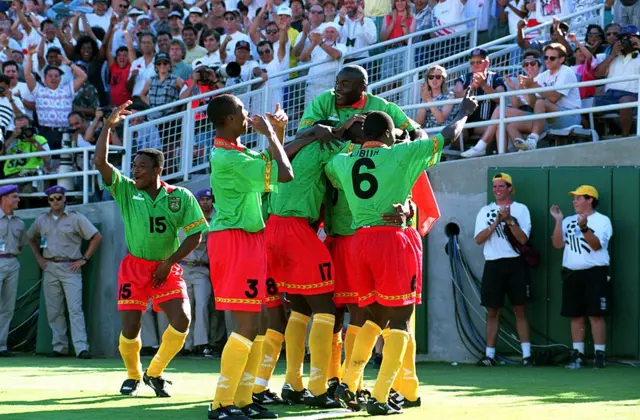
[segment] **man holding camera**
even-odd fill
[[[615,78],[635,74],[640,74],[640,33],[636,25],[628,25],[623,27],[618,36],[618,41],[612,46],[612,52],[595,70],[595,77],[599,79],[606,78]],[[610,83],[605,85],[605,93],[595,98],[595,106],[634,102],[638,100],[638,85],[636,81],[625,81],[627,82]],[[620,109],[620,126],[623,136],[629,136],[633,122],[633,108]]]
[[[19,158],[19,154],[23,154],[50,150],[47,141],[43,136],[37,135],[31,121],[27,116],[23,114],[15,118],[15,128],[11,135],[6,141],[3,148],[4,155],[16,155],[16,159],[6,161],[4,167],[4,173],[5,177],[16,177],[21,175],[25,171],[35,171],[49,164],[50,156],[25,158]]]

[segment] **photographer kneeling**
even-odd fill
[[[25,158],[21,158],[17,155],[51,150],[46,140],[43,136],[37,135],[30,119],[25,115],[15,116],[15,128],[12,134],[6,141],[3,148],[3,154],[7,156],[12,155],[16,155],[16,159],[6,161],[4,167],[4,175],[8,178],[35,175],[40,171],[44,171],[49,164],[51,156]],[[32,184],[23,184],[30,186]]]

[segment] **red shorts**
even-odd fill
[[[278,285],[282,285],[280,291],[291,294],[308,295],[315,295],[334,292],[334,285],[333,266],[331,257],[326,247],[320,240],[305,218],[275,216],[271,215],[266,223],[265,234],[265,240],[269,265],[269,276],[275,279]]]
[[[358,306],[367,306],[375,302],[388,307],[395,307],[411,305],[415,304],[416,281],[415,276],[415,258],[410,241],[402,229],[388,226],[382,226],[358,229],[351,244],[350,254],[352,263],[355,268],[354,272],[358,289]]]
[[[254,312],[260,312],[266,294],[267,264],[263,232],[250,233],[240,229],[222,230],[208,233],[207,247],[210,264],[210,273],[215,302],[215,310],[224,310]]]
[[[334,238],[329,237],[324,241],[329,251],[334,264],[335,289],[334,294],[334,301],[336,305],[343,306],[346,304],[357,304],[358,300],[357,283],[353,271],[352,259],[350,254],[351,250],[351,243],[354,239],[354,235],[344,236],[339,235]]]
[[[423,267],[423,249],[422,238],[415,228],[409,226],[405,231],[411,245],[415,256],[416,262],[416,304],[420,305],[422,301],[421,296],[423,275],[422,271]]]
[[[152,298],[153,308],[156,312],[160,311],[158,304],[175,299],[188,299],[186,284],[182,277],[182,267],[177,264],[173,265],[165,283],[158,287],[152,287],[155,270],[161,262],[138,258],[128,254],[121,262],[118,275],[118,311],[133,310],[146,311],[148,299]]]

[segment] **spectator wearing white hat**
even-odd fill
[[[347,52],[347,46],[338,42],[339,34],[339,25],[332,22],[328,22],[323,24],[318,30],[310,34],[311,45],[305,48],[301,54],[300,61],[307,63],[321,63],[331,59],[331,61],[321,66],[314,66],[309,69],[309,77],[306,88],[306,102],[309,103],[315,97],[326,90],[330,89],[334,84],[337,71],[339,67],[339,61]]]
[[[282,35],[284,34],[287,44],[285,47],[286,59],[290,64],[289,57],[291,48],[289,44],[290,40],[289,35],[289,27],[287,24],[286,20],[269,21],[263,31],[259,30],[261,21],[268,15],[272,8],[271,2],[264,7],[266,8],[261,9],[257,17],[253,21],[251,26],[249,29],[249,34],[254,45],[256,45],[265,40],[272,43],[274,51],[279,50],[279,41]]]
[[[184,26],[182,33],[182,38],[187,48],[186,56],[185,56],[184,60],[186,64],[190,65],[196,60],[201,58],[207,54],[207,50],[203,47],[197,44],[197,37],[198,35],[194,26]]]
[[[151,25],[151,17],[147,15],[144,14],[137,17],[136,20],[135,33],[150,32],[156,35]]]
[[[227,63],[233,61],[236,49],[236,44],[242,40],[250,45],[251,40],[249,36],[243,33],[238,31],[237,20],[238,19],[235,13],[227,10],[224,14],[226,34],[220,48],[220,55],[223,62]]]
[[[346,46],[348,52],[356,51],[372,45],[378,41],[378,34],[376,25],[372,19],[365,16],[363,7],[359,4],[358,0],[345,0],[344,4],[335,20],[339,26],[340,42]],[[349,55],[345,63],[368,57],[370,52],[365,51],[355,55]]]
[[[173,11],[168,14],[169,27],[169,31],[173,39],[182,40],[182,27],[183,29],[182,14],[178,11]]]
[[[290,26],[293,20],[293,14],[291,8],[285,5],[283,5],[277,8],[277,17],[276,21],[280,31],[286,30],[288,35],[288,40],[294,40],[298,38],[299,32],[295,29]],[[289,64],[292,69],[298,65],[298,57],[294,54],[290,54],[292,48],[290,45],[288,56],[289,54]]]
[[[189,9],[187,19],[188,24],[194,26],[194,27],[199,25],[202,26],[203,24],[203,10],[199,7],[194,6]]]

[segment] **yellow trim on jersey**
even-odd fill
[[[145,307],[146,309],[147,305],[147,302],[138,300],[126,299],[128,300],[118,300],[117,304],[120,305],[140,305]]]
[[[299,129],[302,128],[306,128],[307,126],[311,126],[313,125],[315,121],[311,119],[307,119],[309,120],[302,120],[299,124]]]
[[[266,192],[270,192],[271,181],[272,163],[264,154],[261,154],[261,158],[266,162],[264,187],[265,191]]]
[[[429,161],[428,166],[433,166],[435,163],[436,154],[437,154],[439,147],[439,141],[437,136],[434,136],[431,138],[433,145],[431,157]]]
[[[152,299],[157,299],[162,298],[168,296],[179,294],[182,294],[182,290],[180,289],[174,289],[174,290],[164,293],[158,295],[152,296]]]
[[[199,226],[204,223],[205,223],[205,218],[202,218],[190,224],[189,224],[183,228],[184,232],[187,233],[191,230]]]
[[[281,300],[281,296],[277,295],[278,296],[271,296],[264,299],[264,303],[279,301]]]
[[[333,280],[328,280],[330,281],[325,281],[321,283],[312,284],[308,285],[301,285],[289,284],[287,285],[287,289],[307,290],[319,288],[330,285],[331,285],[335,284]]]
[[[359,293],[355,292],[337,292],[339,293],[334,293],[334,297],[357,297]]]
[[[354,143],[350,143],[350,144],[347,149],[346,153],[351,153],[355,148],[355,147]]]
[[[410,121],[407,121],[404,123],[399,127],[397,127],[401,130],[404,130],[406,128],[410,125]]]
[[[242,304],[253,304],[260,305],[262,304],[262,300],[258,299],[249,299],[231,298],[227,298],[215,297],[215,302],[225,303]]]
[[[360,297],[359,296],[359,301],[365,301],[371,298],[372,297],[379,296],[381,299],[390,301],[394,301],[407,299],[412,297],[416,298],[416,292],[412,292],[407,294],[401,295],[396,295],[392,296],[384,295],[378,292],[374,291],[373,291],[364,296]]]

